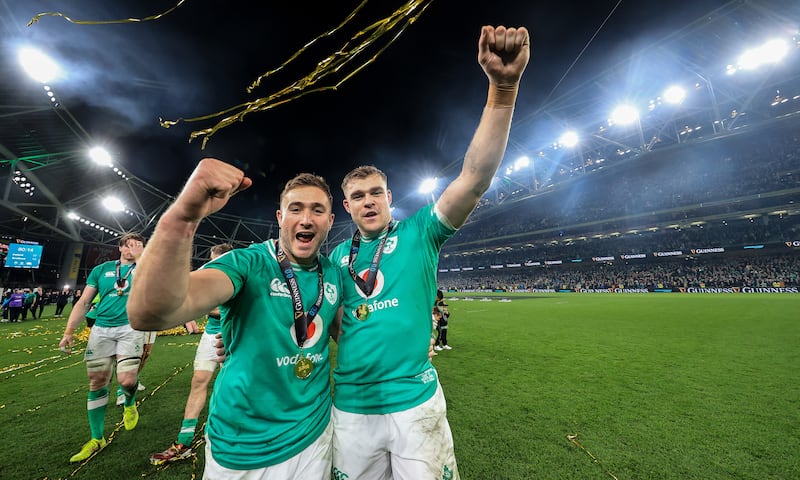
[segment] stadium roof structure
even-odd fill
[[[800,1],[738,0],[727,3],[654,42],[633,48],[634,54],[609,52],[609,67],[590,75],[581,85],[547,99],[538,110],[515,119],[507,155],[509,161],[520,155],[535,155],[538,165],[585,170],[586,160],[611,162],[611,156],[628,157],[697,138],[729,132],[800,111]],[[174,198],[120,166],[99,166],[88,161],[86,152],[94,145],[92,133],[83,126],[69,104],[60,101],[56,90],[50,97],[41,85],[30,81],[20,69],[14,52],[5,47],[0,53],[0,179],[0,236],[56,241],[114,244],[120,232],[134,231],[150,234],[158,218]],[[207,248],[223,240],[241,244],[262,241],[277,234],[276,222],[217,213],[204,221],[198,235],[196,257],[204,257]],[[783,37],[791,47],[785,62],[756,72],[744,71],[731,75],[726,72],[747,46],[759,44],[772,37]],[[608,112],[623,99],[637,105],[641,113],[636,128],[620,128],[607,122]],[[663,80],[674,79],[690,92],[683,104],[675,108],[662,103]],[[112,193],[127,198],[127,213],[112,214],[101,206],[101,199]],[[566,128],[577,131],[581,142],[576,154],[554,141]],[[352,224],[338,220],[328,242],[338,242],[352,233]],[[10,38],[21,28],[0,17],[0,38]],[[456,158],[441,176],[456,175],[462,160]],[[537,185],[519,184],[533,193]],[[530,131],[540,132],[538,137],[530,137]]]
[[[528,155],[537,162],[537,176],[543,177],[541,185],[514,183],[531,194],[538,187],[546,186],[547,179],[558,170],[582,173],[590,166],[608,165],[649,152],[717,135],[724,135],[779,118],[797,114],[800,110],[800,5],[796,2],[755,1],[728,2],[658,40],[636,47],[633,54],[610,60],[608,67],[574,88],[551,98],[540,108],[527,116],[515,118],[507,156],[513,162],[515,156]],[[755,48],[772,39],[781,39],[789,51],[780,63],[766,63],[758,68],[749,70],[738,64],[746,50]],[[615,107],[625,104],[638,110],[638,119],[631,125],[614,124],[611,115]],[[680,104],[670,105],[664,94],[672,85],[682,88],[687,95]],[[566,131],[578,132],[579,144],[574,149],[559,143],[559,136]],[[544,132],[544,136],[532,137],[525,132]]]

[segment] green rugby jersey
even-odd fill
[[[433,396],[437,387],[436,372],[428,358],[432,328],[431,312],[437,288],[436,282],[439,252],[442,246],[455,232],[437,218],[432,205],[428,205],[409,218],[398,222],[389,234],[379,266],[375,289],[367,299],[349,275],[348,266],[352,240],[345,241],[333,250],[330,259],[341,270],[344,314],[337,356],[337,366],[334,372],[334,403],[339,410],[361,414],[383,414],[401,411],[417,406]],[[364,279],[380,242],[380,237],[372,240],[362,239],[353,270]],[[356,309],[365,304],[370,313],[365,320],[356,319]]]
[[[116,266],[118,261],[108,261],[93,267],[87,279],[86,286],[97,288],[99,299],[95,307],[94,314],[96,321],[95,325],[102,327],[118,327],[129,323],[126,310],[127,299],[135,273],[135,264],[120,265],[120,278],[127,278],[121,295],[119,295],[115,286],[117,279]]]
[[[213,335],[215,335],[221,331],[221,320],[213,317],[209,315],[207,317],[207,321],[203,332]]]
[[[211,315],[207,315],[207,320],[204,329],[204,333],[209,333],[207,334],[215,335],[221,331],[221,319],[212,317]]]
[[[222,315],[222,331],[228,353],[225,365],[218,374],[210,403],[206,432],[209,437],[214,459],[223,467],[239,470],[262,468],[280,463],[297,454],[317,439],[329,423],[331,402],[330,390],[329,327],[340,305],[341,281],[337,270],[324,256],[319,259],[323,267],[324,295],[321,310],[309,327],[303,355],[313,360],[314,369],[309,378],[300,380],[293,374],[299,351],[294,333],[294,313],[289,290],[276,259],[274,241],[270,241],[243,249],[236,249],[209,262],[203,267],[221,270],[231,279],[235,295],[220,308]],[[293,265],[306,312],[318,298],[318,276],[316,268],[309,271]]]

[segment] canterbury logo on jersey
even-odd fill
[[[270,296],[279,297],[291,298],[291,294],[285,281],[278,278],[273,278],[270,283]],[[324,282],[324,291],[323,291],[325,299],[332,305],[336,304],[338,300],[338,291],[335,284]]]
[[[273,278],[270,283],[270,296],[278,296],[282,297],[291,298],[291,295],[286,284],[283,280],[277,278]]]

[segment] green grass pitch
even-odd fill
[[[449,341],[454,350],[440,352],[434,359],[448,402],[448,414],[462,479],[800,479],[800,375],[800,295],[762,294],[745,295],[631,294],[471,294],[473,301],[463,300],[465,294],[447,294],[451,314]],[[189,386],[197,336],[160,336],[141,379],[148,387],[141,398],[139,426],[129,433],[120,427],[106,449],[84,464],[69,464],[68,459],[88,439],[85,369],[80,355],[66,356],[56,348],[66,320],[49,318],[45,310],[45,319],[18,324],[0,323],[0,420],[3,436],[0,464],[1,479],[192,479],[202,475],[203,456],[164,468],[149,466],[149,454],[167,447],[177,434]],[[107,438],[121,420],[121,409],[109,405],[106,422]]]

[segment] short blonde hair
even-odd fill
[[[341,185],[342,191],[346,194],[346,189],[349,183],[355,179],[363,179],[373,175],[379,175],[385,183],[389,183],[385,173],[373,165],[363,165],[365,166],[360,166],[350,171],[344,178]]]
[[[230,251],[234,248],[231,244],[227,243],[215,245],[210,248],[210,255],[217,257],[222,255]]]
[[[329,185],[323,177],[310,173],[300,173],[288,181],[287,181],[279,197],[281,205],[286,194],[293,189],[305,186],[312,186],[321,189],[326,195],[329,201],[329,205],[332,211],[333,203],[333,199]]]

